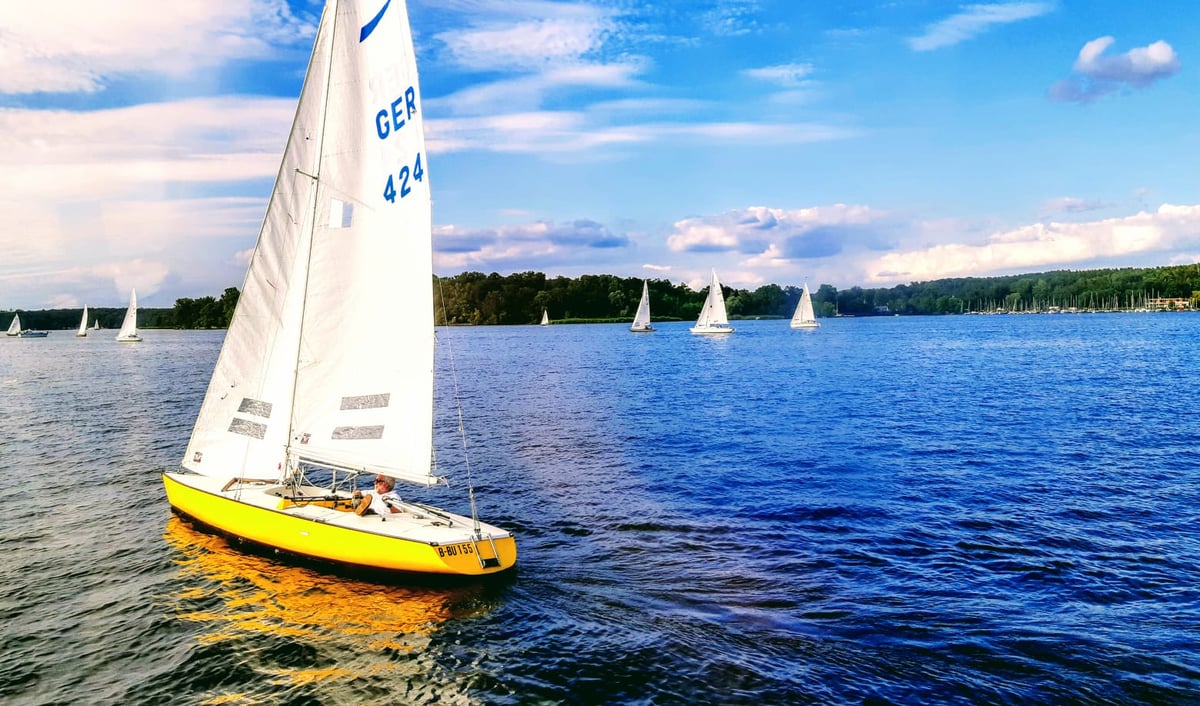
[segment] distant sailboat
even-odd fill
[[[136,291],[131,289],[130,301],[120,330],[115,340],[119,342],[141,342],[142,340],[138,333],[137,326],[137,304]]]
[[[816,321],[810,291],[806,282],[803,287],[801,296],[796,309],[790,323],[790,327],[794,329],[810,329],[819,328],[820,324]]]
[[[14,317],[6,333],[7,336],[13,336],[23,338],[43,338],[48,336],[48,331],[41,330],[23,329],[19,315],[14,313]]]
[[[707,296],[695,326],[691,327],[690,332],[698,334],[722,334],[731,333],[735,330],[729,326],[723,294],[715,269],[713,269]]]
[[[650,307],[648,289],[648,284],[645,279],[643,282],[643,291],[639,305],[633,321],[630,330],[634,332],[651,332],[655,329],[651,326],[650,319]]]
[[[100,322],[99,321],[98,317],[97,317],[94,322],[93,327],[92,325],[91,330],[101,330]]]
[[[541,317],[540,325],[545,326],[549,325],[549,321],[548,314],[547,310],[544,309],[542,319]]]
[[[82,318],[76,333],[77,337],[87,337],[88,312],[88,308],[86,305],[83,309]]]

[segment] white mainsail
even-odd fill
[[[17,336],[21,330],[21,322],[18,314],[15,313],[9,327],[7,330],[6,335],[11,336]]]
[[[816,321],[810,291],[805,281],[803,287],[801,296],[793,316],[790,323],[790,328],[816,328],[821,325]]]
[[[287,145],[246,279],[183,461],[185,468],[206,475],[284,476],[294,464],[305,461],[390,475],[432,485],[433,333],[431,206],[416,63],[407,15],[401,3],[329,2],[323,16]],[[405,307],[405,327],[380,326],[399,302]]]
[[[733,328],[729,326],[722,289],[714,268],[711,273],[711,278],[707,296],[696,323],[690,330],[694,333],[725,333],[734,332]]]
[[[544,309],[542,319],[541,317],[540,325],[545,326],[549,325],[548,311]]]
[[[653,331],[650,320],[650,306],[647,280],[643,280],[643,290],[639,305],[632,323],[630,330],[637,332]]]
[[[141,341],[137,327],[137,304],[136,289],[131,289],[129,304],[121,327],[115,340],[119,342],[137,342]]]
[[[87,336],[88,308],[85,304],[83,311],[82,318],[76,333],[76,337],[83,337]]]

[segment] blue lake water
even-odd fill
[[[785,321],[736,321],[737,333],[720,339],[692,336],[686,323],[659,324],[655,334],[633,334],[620,325],[440,329],[441,350],[453,349],[453,368],[440,362],[437,432],[440,465],[452,487],[405,494],[464,512],[466,476],[452,392],[456,378],[480,515],[518,535],[519,572],[500,583],[451,587],[380,585],[326,575],[233,548],[171,515],[158,476],[180,460],[224,333],[146,331],[143,345],[115,344],[110,334],[0,340],[0,607],[0,703],[361,704],[1157,703],[1200,703],[1200,314],[826,318],[818,331],[791,331]]]

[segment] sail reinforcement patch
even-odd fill
[[[247,436],[261,440],[265,438],[267,425],[235,417],[232,420],[228,431]]]
[[[383,434],[384,425],[374,425],[372,426],[347,426],[337,427],[333,430],[331,438],[335,440],[354,440],[381,439]]]
[[[342,397],[340,409],[345,410],[381,408],[388,407],[390,397],[390,393],[347,397]]]
[[[264,401],[247,398],[243,398],[237,412],[249,414],[259,417],[266,418],[270,418],[272,408],[272,404]]]

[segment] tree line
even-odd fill
[[[138,328],[143,329],[214,329],[227,328],[231,319],[238,299],[239,291],[236,287],[230,287],[218,298],[208,296],[196,299],[185,298],[177,299],[173,308],[138,308]],[[22,310],[10,311],[0,316],[0,324],[6,329],[11,320],[11,314],[20,314],[23,328],[46,330],[74,330],[79,326],[83,308],[69,308],[32,311]],[[119,329],[124,319],[127,307],[89,308],[89,325],[98,320],[102,329]]]
[[[815,311],[819,317],[846,316],[955,314],[989,311],[1046,311],[1054,309],[1131,309],[1150,305],[1153,298],[1185,298],[1192,309],[1200,308],[1200,264],[1168,267],[1062,271],[994,277],[950,278],[875,289],[858,287],[841,290],[823,283],[812,293]],[[506,276],[470,272],[435,280],[435,319],[438,324],[529,324],[538,322],[544,309],[553,321],[631,321],[641,296],[643,279],[601,275],[549,278],[538,272],[522,272]],[[767,284],[752,290],[722,286],[730,318],[791,318],[802,292],[801,287]],[[653,320],[695,320],[707,294],[661,278],[647,280]]]
[[[1046,311],[1056,309],[1119,309],[1152,308],[1153,299],[1185,299],[1189,308],[1200,309],[1200,264],[1165,267],[1062,271],[994,277],[949,278],[883,288],[852,287],[843,291],[823,283],[812,294],[818,317],[843,316],[955,314],[990,311]],[[435,323],[477,325],[531,324],[538,322],[544,310],[557,322],[599,322],[632,320],[641,295],[643,279],[605,275],[548,278],[544,273],[528,271],[506,275],[467,272],[433,280]],[[230,287],[219,297],[178,298],[173,308],[140,308],[139,328],[207,329],[228,327],[238,299],[238,288]],[[801,287],[770,284],[751,290],[722,286],[730,318],[790,318],[801,296]],[[649,279],[648,285],[654,321],[695,320],[707,294],[664,279]],[[25,328],[60,330],[77,328],[81,308],[18,312]],[[103,328],[118,328],[125,314],[124,307],[91,309]],[[0,315],[0,327],[5,328],[12,317]]]

